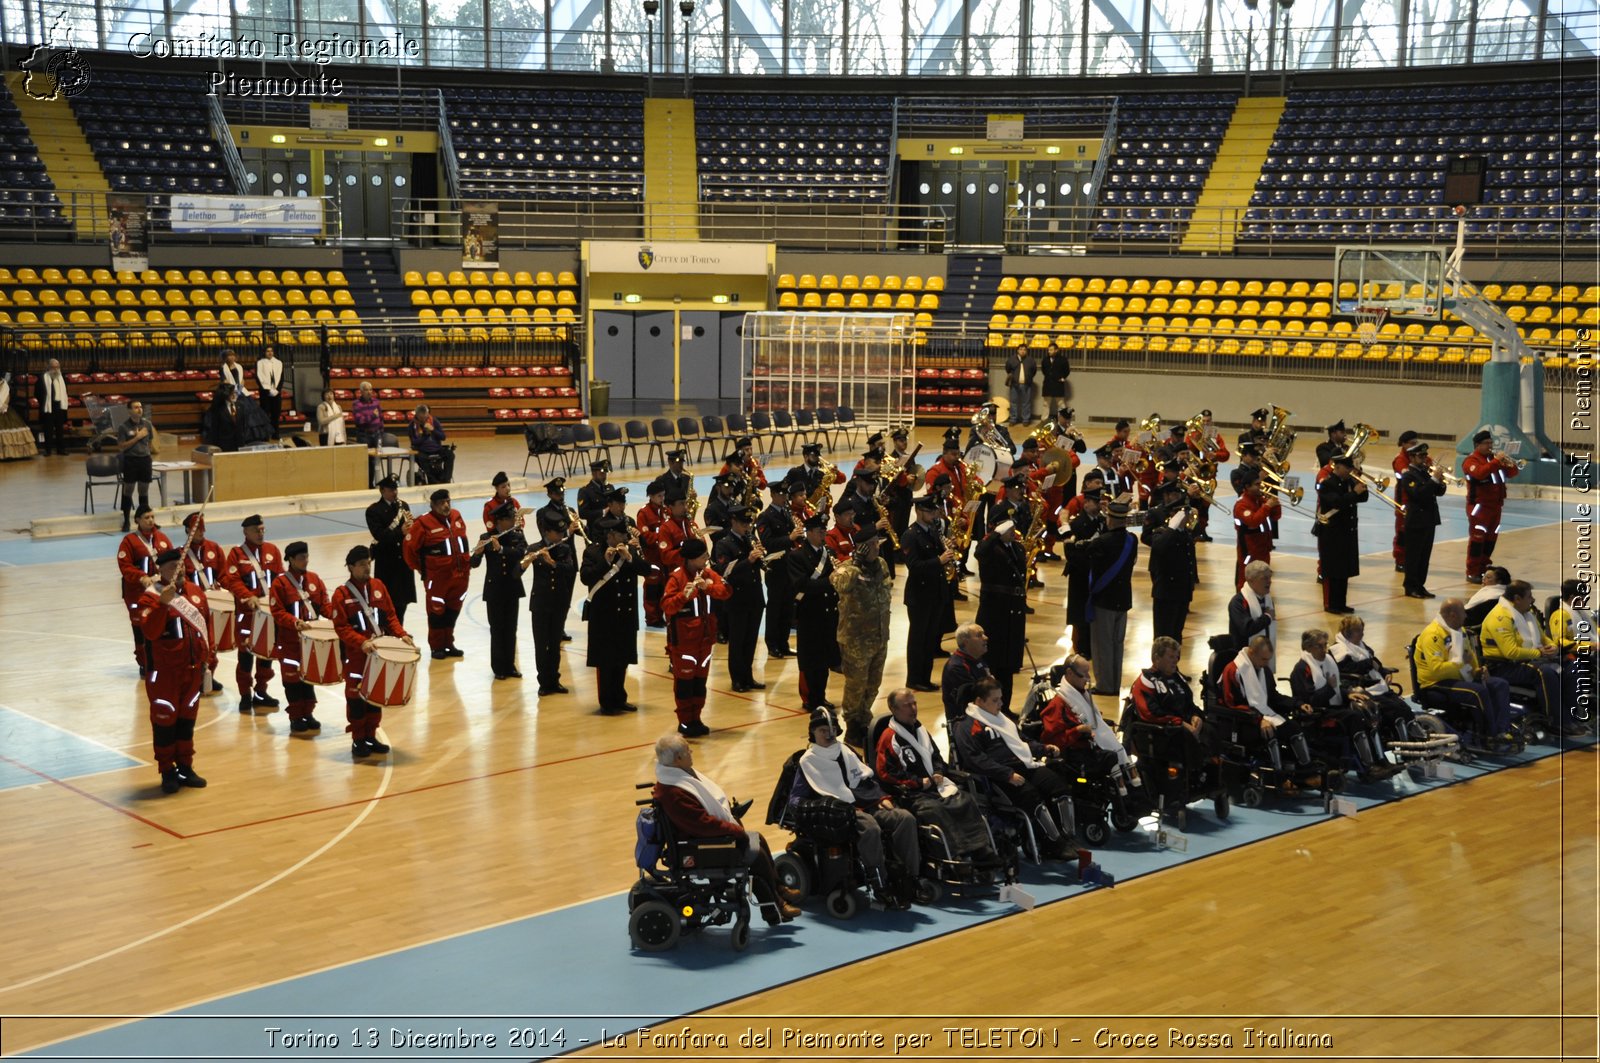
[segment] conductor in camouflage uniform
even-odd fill
[[[845,742],[857,748],[864,748],[868,738],[873,703],[880,689],[889,640],[892,588],[885,561],[880,557],[880,533],[875,527],[859,531],[853,555],[836,565],[831,578],[838,597],[838,642],[845,679],[841,710],[846,725]]]

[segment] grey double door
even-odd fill
[[[737,398],[741,379],[740,346],[743,312],[655,310],[631,311],[595,310],[594,315],[594,377],[610,381],[613,398],[666,402]]]

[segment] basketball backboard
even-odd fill
[[[1335,248],[1334,281],[1338,313],[1354,316],[1358,309],[1386,310],[1389,317],[1438,320],[1447,304],[1444,279],[1446,254],[1445,248],[1420,245],[1340,245]]]

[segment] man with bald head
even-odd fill
[[[1424,690],[1435,691],[1471,712],[1483,744],[1510,743],[1515,739],[1510,732],[1510,687],[1507,681],[1485,673],[1464,631],[1465,605],[1459,598],[1448,598],[1441,603],[1437,617],[1417,636],[1413,654],[1419,694]]]

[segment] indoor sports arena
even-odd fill
[[[1591,0],[2,0],[0,20],[0,603],[0,909],[0,1052],[51,1060],[386,1059],[1595,1059],[1600,1052],[1600,787],[1595,732],[1595,336],[1600,306],[1600,13]]]

